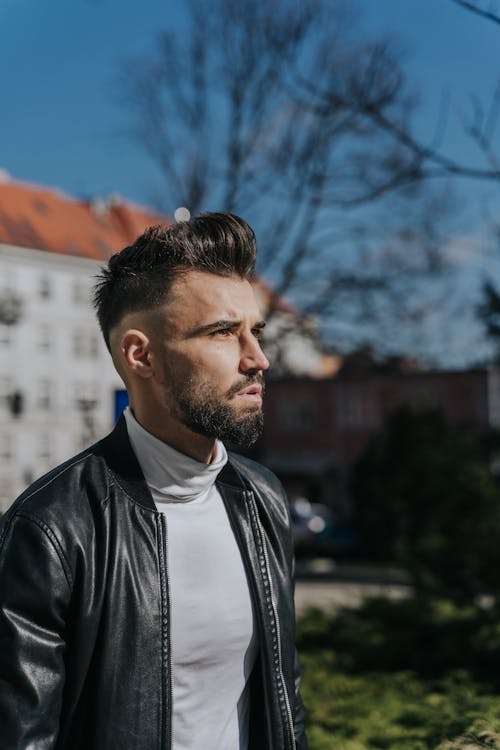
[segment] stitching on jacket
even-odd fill
[[[172,727],[173,723],[172,706],[172,682],[170,615],[170,595],[168,577],[168,563],[166,555],[166,520],[163,514],[158,513],[155,519],[157,534],[157,548],[159,571],[160,590],[161,644],[161,692],[162,698],[159,719],[160,750],[171,750],[172,744]]]
[[[283,734],[285,735],[284,727],[288,729],[291,748],[296,749],[290,699],[287,690],[286,681],[284,677],[282,662],[282,652],[279,617],[273,593],[272,580],[266,546],[266,539],[264,535],[256,506],[253,492],[246,492],[252,525],[257,532],[257,551],[261,558],[260,565],[264,585],[268,616],[272,624],[271,629],[273,644],[272,658],[277,689],[280,711],[283,722]]]
[[[282,484],[275,475],[268,471],[265,473],[260,471],[260,465],[256,465],[255,469],[239,461],[241,457],[230,452],[228,461],[242,483],[244,491],[256,492],[252,483],[253,473],[257,474],[260,479],[267,479],[267,473],[274,477],[276,486],[271,486],[270,489],[275,494],[276,498],[286,511],[286,515],[288,519],[288,526],[290,526],[290,516],[288,510],[289,506],[285,491]],[[216,481],[220,485],[228,487],[233,487],[235,486],[218,477]]]
[[[24,518],[38,525],[41,530],[43,530],[51,542],[60,560],[68,585],[72,591],[73,585],[73,577],[71,572],[71,568],[65,555],[61,544],[56,535],[48,525],[36,516],[30,514],[24,510],[24,506],[27,501],[49,486],[68,470],[92,457],[94,454],[88,452],[68,464],[42,485],[23,498],[18,510],[16,509],[6,525],[0,538],[0,551],[3,546],[3,544],[12,524],[16,517]],[[106,496],[103,500],[103,506],[107,505],[110,495],[110,486],[108,483]]]
[[[56,536],[50,528],[49,526],[39,519],[24,512],[18,512],[16,515],[37,525],[46,535],[54,548],[62,566],[70,591],[73,587],[73,580],[70,567],[59,542]]]
[[[23,498],[20,507],[24,506],[24,503],[39,492],[47,487],[54,481],[62,475],[68,470],[73,467],[79,463],[88,459],[92,454],[89,453],[79,458],[71,463],[67,465],[42,485],[33,490],[30,494]]]

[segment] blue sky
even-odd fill
[[[2,111],[0,165],[16,178],[54,186],[73,194],[86,195],[106,195],[114,191],[139,202],[146,202],[151,170],[139,151],[123,137],[122,113],[116,104],[114,82],[121,59],[128,55],[147,51],[158,29],[179,18],[180,12],[176,4],[158,0],[70,0],[0,0],[0,54]]]
[[[159,29],[183,22],[183,3],[169,0],[0,0],[0,86],[2,107],[0,153],[0,165],[15,178],[58,187],[71,194],[104,196],[112,192],[141,203],[147,203],[157,177],[154,167],[136,146],[125,138],[126,114],[116,103],[114,81],[121,59],[128,55],[147,54]],[[421,108],[418,124],[424,138],[431,139],[437,120],[441,93],[448,91],[453,103],[446,143],[448,151],[474,161],[477,155],[463,134],[457,113],[469,111],[469,95],[473,93],[486,101],[500,75],[500,29],[462,10],[450,0],[363,0],[358,3],[364,14],[366,33],[389,32],[399,39],[407,61],[407,68],[420,95]],[[476,200],[487,188],[471,185],[471,199]]]
[[[475,96],[486,105],[500,79],[500,27],[465,10],[451,0],[365,0],[361,3],[365,19],[365,28],[395,34],[403,47],[410,79],[414,79],[421,105],[420,130],[427,138],[432,138],[437,119],[442,95],[447,92],[450,98],[450,114],[447,135],[447,151],[452,155],[475,161],[478,157],[478,152],[464,135],[459,116],[470,114],[471,96]]]

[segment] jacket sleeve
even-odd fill
[[[297,750],[308,750],[308,744],[305,732],[305,723],[306,713],[300,692],[301,679],[298,655],[297,651],[295,651],[295,692],[294,729],[296,745]]]
[[[9,518],[1,529],[0,548],[0,750],[51,750],[56,746],[64,680],[64,639],[65,617],[71,588],[68,568],[56,539],[49,528],[39,520],[23,514],[16,514]]]

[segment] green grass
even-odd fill
[[[336,671],[333,664],[328,664],[332,654],[321,652],[316,655],[304,655],[302,660],[304,677],[303,696],[309,709],[308,732],[311,750],[372,750],[429,750],[472,730],[479,719],[485,720],[493,727],[500,727],[500,714],[499,697],[478,686],[465,674],[452,674],[445,680],[427,681],[405,672],[360,674],[352,675]]]
[[[493,614],[469,609],[458,610],[443,602],[430,604],[422,610],[421,604],[372,602],[355,611],[341,611],[330,616],[312,610],[299,621],[298,637],[303,673],[303,695],[308,711],[308,733],[311,750],[432,750],[486,748],[500,750],[500,738],[494,735],[500,728],[500,700],[494,653],[498,641],[492,642],[488,623],[494,621]],[[476,628],[486,628],[492,673],[488,675],[485,663],[477,656],[483,645]],[[476,642],[466,641],[472,633],[476,635]],[[408,617],[414,605],[413,618]],[[458,739],[467,734],[467,741]]]

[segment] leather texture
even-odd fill
[[[109,436],[40,479],[21,495],[1,521],[0,538],[0,750],[171,750],[170,611],[165,520],[157,510],[130,445],[123,416]],[[258,624],[260,655],[253,674],[249,750],[305,750],[304,709],[300,695],[300,675],[294,643],[293,548],[287,500],[276,476],[249,460],[232,454],[217,480],[244,562]]]

